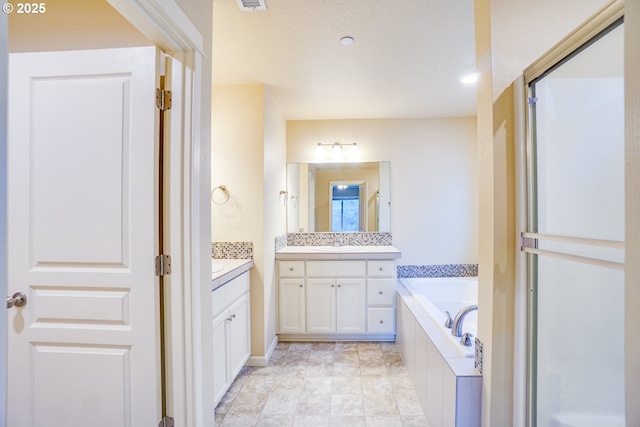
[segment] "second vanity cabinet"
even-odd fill
[[[213,310],[213,357],[214,401],[216,405],[221,399],[251,354],[250,335],[249,276],[249,272],[245,272],[212,292]]]
[[[346,260],[317,260],[312,258],[304,260],[278,260],[278,333],[281,339],[381,339],[393,339],[395,334],[395,259],[373,260],[362,259]]]

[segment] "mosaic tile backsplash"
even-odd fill
[[[392,245],[392,236],[390,232],[361,232],[343,233],[291,233],[287,234],[287,246],[325,246],[329,245],[356,246],[388,246]]]
[[[212,242],[212,258],[217,259],[253,259],[253,242]]]
[[[277,251],[287,246],[287,235],[285,234],[286,235],[277,236],[275,239],[275,250]]]
[[[483,344],[476,336],[475,341],[475,346],[474,365],[475,369],[481,374],[483,373]]]
[[[444,264],[440,265],[397,265],[397,278],[443,277],[474,277],[478,275],[478,264]]]

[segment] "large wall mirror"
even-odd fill
[[[287,232],[365,232],[390,231],[390,191],[389,176],[390,162],[336,163],[288,163],[287,168]]]

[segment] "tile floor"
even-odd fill
[[[216,409],[216,425],[226,427],[275,426],[279,427],[304,426],[320,427],[325,426],[409,427],[428,426],[410,379],[394,343],[360,342],[317,342],[311,343],[293,342],[289,343],[281,342],[277,346],[268,365],[264,367],[245,367],[230,388]]]

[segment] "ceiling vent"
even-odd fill
[[[267,8],[265,0],[236,0],[239,6],[242,11],[249,11],[266,10]]]

